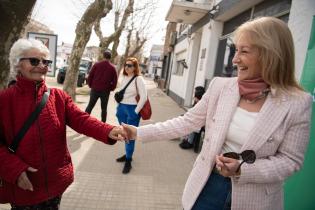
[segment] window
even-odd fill
[[[289,13],[291,6],[291,0],[266,0],[261,3],[255,6],[254,8],[254,12],[252,18],[253,19],[262,16],[276,16],[277,18],[278,14],[280,14],[285,12]]]
[[[178,60],[176,63],[176,67],[174,69],[173,74],[175,75],[182,76],[184,72],[184,69],[187,68],[188,68],[188,67],[184,59],[182,60]]]
[[[235,76],[237,75],[237,71],[235,67],[233,65],[232,60],[235,54],[235,46],[232,42],[232,38],[228,37],[227,38],[220,40],[219,44],[218,55],[219,55],[217,58],[216,67],[215,76],[219,76],[230,77]]]
[[[266,0],[245,11],[229,20],[224,23],[223,29],[222,36],[219,42],[216,61],[215,68],[214,76],[222,76],[226,77],[237,76],[237,69],[233,66],[232,62],[233,56],[234,58],[235,50],[231,39],[233,31],[240,25],[248,20],[256,18],[262,16],[273,16],[278,18],[284,21],[284,22],[288,22],[289,14],[291,6],[291,0]]]
[[[184,30],[188,28],[188,24],[180,24],[179,33],[179,35],[183,34],[183,32],[186,31]]]

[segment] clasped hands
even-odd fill
[[[129,125],[122,123],[122,125],[114,127],[110,132],[108,136],[110,138],[119,141],[127,141],[131,139],[135,139],[137,134],[137,130],[135,126]]]

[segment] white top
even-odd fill
[[[147,91],[145,85],[144,80],[142,76],[137,76],[129,85],[125,91],[123,99],[120,103],[125,104],[133,105],[137,105],[135,112],[138,114],[140,110],[141,110],[145,103],[147,98]],[[122,75],[121,87],[119,91],[122,89],[123,89],[133,76],[128,76]],[[138,94],[140,95],[140,99],[138,103],[135,98],[137,94],[136,88],[135,84],[136,84],[137,81]]]
[[[247,137],[254,125],[258,114],[258,112],[250,112],[246,110],[239,107],[237,107],[229,127],[227,134],[226,140],[223,146],[222,153],[231,152],[235,152],[240,153],[241,148],[247,139]]]

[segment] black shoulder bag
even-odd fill
[[[129,85],[137,76],[135,75],[126,85],[123,89],[115,93],[114,97],[117,103],[119,103],[123,100],[124,94],[126,89]]]
[[[15,153],[18,147],[20,142],[23,138],[26,133],[30,127],[34,122],[35,121],[46,104],[50,94],[50,89],[48,89],[48,91],[44,93],[44,94],[40,102],[36,107],[35,109],[27,119],[23,126],[22,127],[14,138],[11,144],[8,148],[9,152],[11,153]]]

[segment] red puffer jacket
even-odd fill
[[[108,144],[113,144],[117,142],[107,137],[113,126],[101,122],[82,111],[76,106],[68,95],[64,91],[52,88],[46,105],[35,122],[29,129],[21,141],[16,154],[10,154],[5,146],[0,145],[0,176],[5,182],[5,187],[9,189],[10,202],[19,205],[30,205],[42,202],[63,193],[73,180],[73,168],[70,155],[67,147],[66,136],[66,124],[78,132],[96,139]],[[16,85],[10,88],[0,92],[0,129],[2,134],[1,138],[6,140],[6,144],[9,145],[30,114],[35,108],[40,101],[47,88],[44,82],[36,85],[34,82],[19,77]],[[29,172],[27,174],[34,188],[33,192],[19,188],[16,184],[17,179],[21,173],[29,167],[33,167],[39,170],[34,173]]]

